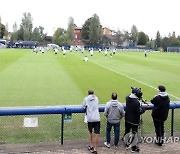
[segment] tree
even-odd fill
[[[168,37],[164,37],[161,41],[161,45],[164,51],[167,51],[167,47],[170,45],[169,40],[169,38]]]
[[[138,35],[138,40],[137,45],[146,45],[148,40],[147,35],[143,32],[139,32]]]
[[[178,39],[174,38],[170,38],[170,40],[169,45],[172,46],[179,46],[180,45],[180,41]]]
[[[47,35],[43,33],[44,29],[42,26],[38,26],[40,27],[35,27],[32,33],[31,40],[40,42],[44,42],[43,41],[45,37]]]
[[[102,31],[102,27],[100,23],[99,17],[95,14],[94,13],[93,17],[92,17],[85,21],[85,24],[83,24],[81,36],[84,43],[90,45],[96,45],[100,44]]]
[[[158,48],[161,46],[161,39],[160,32],[158,31],[156,36],[155,43],[155,47]]]
[[[4,25],[0,23],[0,38],[3,38],[4,34],[5,36],[6,30]]]
[[[90,25],[90,31],[89,36],[90,44],[93,45],[98,45],[100,42],[102,30],[102,26],[100,25],[100,21],[98,16],[95,14],[94,14],[91,20]]]
[[[123,35],[120,30],[118,30],[115,36],[115,42],[117,45],[117,46],[122,44],[123,42]]]
[[[102,44],[106,46],[110,46],[111,45],[111,41],[112,41],[108,36],[104,35],[102,35]]]
[[[88,19],[87,19],[83,25],[82,28],[81,35],[82,41],[86,44],[91,44],[89,43],[90,29],[90,25],[92,17]]]
[[[154,43],[155,41],[151,39],[147,42],[147,46],[152,49],[154,48]]]
[[[18,27],[16,21],[13,26],[13,32],[17,32],[18,31]]]
[[[135,45],[137,43],[138,35],[138,31],[136,26],[134,24],[131,29],[131,39]]]
[[[17,32],[18,35],[17,40],[24,40],[24,33],[22,32],[24,32],[21,26],[20,28]]]
[[[30,13],[26,13],[26,11],[23,15],[22,22],[20,26],[23,32],[23,40],[30,40],[30,39],[32,32],[33,25],[32,22],[32,18]]]
[[[5,27],[1,22],[1,16],[0,18],[0,38],[4,38],[2,37],[4,36],[6,32],[6,28]]]
[[[172,38],[176,38],[175,30],[172,35]]]
[[[8,36],[8,33],[9,27],[7,22],[5,26],[5,31],[4,35],[7,36]]]
[[[53,37],[53,43],[54,43],[61,46],[67,44],[67,35],[64,29],[60,28],[57,28],[57,29],[54,34]]]
[[[69,19],[67,31],[67,38],[68,44],[71,44],[74,38],[74,27],[75,27],[74,23],[74,19],[71,17],[69,17]]]
[[[18,27],[16,21],[13,25],[13,31],[11,35],[11,40],[13,41],[14,40],[18,40]]]
[[[1,37],[1,16],[0,18],[0,39]]]

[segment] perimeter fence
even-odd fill
[[[55,107],[48,107],[14,108],[0,108],[0,142],[9,144],[26,143],[54,142],[58,142],[61,144],[63,144],[65,140],[78,140],[87,139],[87,135],[88,131],[87,129],[87,125],[84,121],[85,111],[81,106],[57,106]],[[167,136],[174,136],[180,132],[180,109],[179,111],[180,106],[180,102],[170,102],[170,109],[168,119],[165,123],[165,131]],[[148,135],[155,136],[153,121],[152,122],[151,111],[154,105],[150,104],[148,109],[142,116],[142,122],[139,129],[140,135],[144,136]],[[105,139],[106,122],[106,118],[103,114],[104,110],[104,106],[100,106],[99,108],[101,119],[101,128],[100,137]],[[124,119],[123,117],[120,127],[121,137],[124,133]],[[147,107],[144,103],[142,107]],[[125,104],[123,108],[126,108]]]

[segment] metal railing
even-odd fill
[[[60,106],[52,107],[37,107],[15,108],[0,108],[0,140],[9,143],[13,143],[13,144],[21,142],[38,142],[55,140],[60,141],[62,145],[64,142],[64,138],[69,139],[86,138],[87,132],[86,124],[84,122],[84,116],[85,110],[80,106]],[[180,102],[171,102],[170,105],[171,112],[169,115],[167,124],[166,128],[169,130],[170,128],[170,135],[173,136],[175,131],[180,133],[180,125],[178,128],[177,123],[180,112],[177,112],[177,117],[174,111],[175,109],[180,108]],[[31,117],[31,115],[36,116],[40,119],[38,127],[34,128],[30,128],[22,127],[22,122],[23,118],[27,115]],[[152,119],[149,111],[145,111],[148,113],[143,114],[143,133],[152,133],[152,122],[149,120]],[[100,106],[99,109],[101,117],[101,131],[102,137],[105,137],[105,131],[106,119],[102,112],[104,112],[104,106]],[[152,110],[154,104],[149,104],[148,110]],[[123,125],[123,119],[121,125],[121,133],[124,130]],[[142,107],[147,107],[147,105],[143,103]],[[123,108],[126,108],[125,104]]]

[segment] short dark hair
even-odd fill
[[[88,94],[90,95],[94,94],[94,92],[91,88],[89,91],[88,89]]]
[[[117,98],[117,93],[115,93],[113,92],[111,96],[112,100],[116,100]]]
[[[160,92],[165,92],[166,90],[165,86],[161,85],[159,85],[158,88]]]

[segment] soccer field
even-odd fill
[[[117,92],[119,101],[125,104],[125,98],[131,91],[131,86],[141,87],[143,92],[143,97],[149,101],[157,92],[156,87],[161,84],[165,85],[172,101],[179,101],[180,95],[180,54],[174,53],[160,53],[150,52],[146,58],[143,52],[118,52],[111,58],[108,52],[108,55],[106,59],[103,53],[94,52],[94,56],[92,58],[87,50],[84,54],[75,51],[71,53],[68,50],[65,58],[60,50],[56,56],[52,51],[36,54],[31,51],[33,50],[25,49],[0,49],[0,101],[2,107],[23,106],[43,106],[66,105],[80,105],[87,94],[88,89],[94,89],[96,94],[100,100],[100,104],[104,104],[110,100],[110,96],[112,92]],[[88,62],[83,61],[85,54],[90,58]]]

